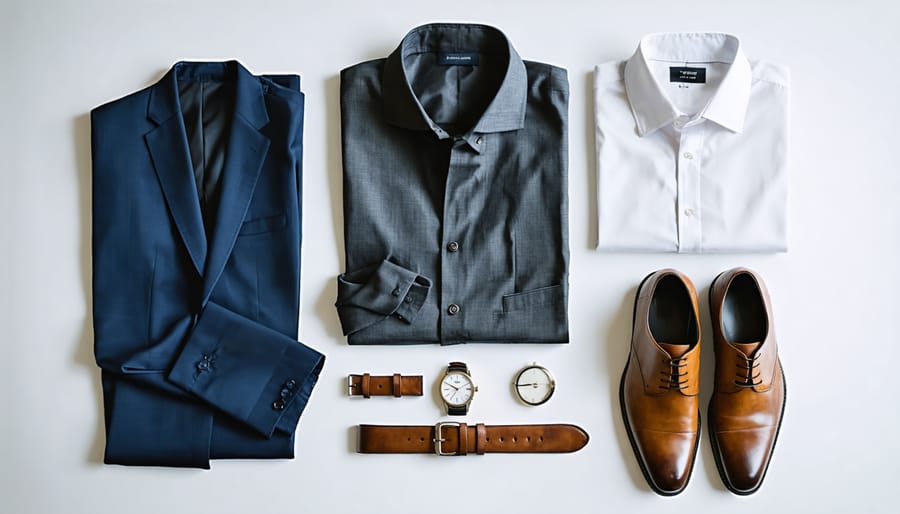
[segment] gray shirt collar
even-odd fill
[[[475,133],[503,132],[523,128],[526,108],[527,74],[523,61],[502,32],[494,27],[474,24],[429,24],[410,30],[396,50],[386,59],[382,77],[382,89],[385,119],[389,124],[413,130],[432,130],[439,139],[451,137],[427,113],[413,91],[404,64],[404,58],[414,53],[443,51],[448,52],[457,51],[461,47],[496,53],[504,52],[508,57],[506,74],[493,99],[477,123],[464,137],[468,139]]]

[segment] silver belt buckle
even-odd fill
[[[435,424],[435,432],[433,440],[434,444],[434,451],[437,456],[454,456],[458,453],[445,453],[442,448],[442,443],[446,441],[446,439],[442,437],[442,428],[445,426],[454,426],[458,428],[460,427],[460,423],[456,422],[451,422],[439,422]]]
[[[347,390],[348,396],[353,396],[353,390],[354,386],[353,381],[353,375],[349,375],[348,377]]]

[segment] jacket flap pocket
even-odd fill
[[[248,235],[259,234],[278,230],[286,226],[286,215],[282,214],[273,216],[263,217],[247,220],[243,222],[239,235]]]
[[[502,296],[502,308],[504,312],[530,309],[536,307],[552,305],[561,302],[564,298],[564,291],[562,285],[555,285]]]

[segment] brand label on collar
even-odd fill
[[[438,64],[446,66],[458,65],[473,66],[477,66],[479,63],[479,54],[476,52],[464,52],[442,53],[444,52],[438,54]]]
[[[706,68],[686,67],[670,67],[670,82],[689,83],[694,83],[701,84],[706,83]]]

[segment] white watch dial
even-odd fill
[[[474,385],[468,376],[460,372],[450,372],[443,377],[440,386],[440,392],[443,399],[447,404],[454,406],[462,406],[467,404],[471,399],[474,393]]]
[[[555,382],[548,370],[539,366],[529,366],[521,371],[516,379],[515,389],[520,399],[527,404],[532,405],[539,405],[547,401],[553,393],[555,388]]]

